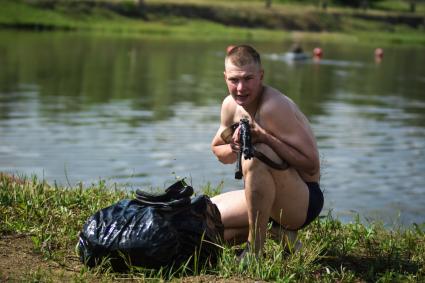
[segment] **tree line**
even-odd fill
[[[352,7],[366,9],[375,7],[379,2],[383,2],[386,0],[265,0],[265,6],[270,9],[273,3],[311,3],[316,4],[322,8],[326,10],[328,6],[332,5],[346,7]],[[409,11],[413,13],[416,12],[416,8],[419,3],[423,2],[424,4],[425,0],[393,0],[393,4],[409,5]],[[137,0],[142,1],[144,0]]]

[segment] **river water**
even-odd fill
[[[227,95],[222,73],[225,47],[232,42],[197,42],[136,39],[75,33],[35,33],[2,31],[0,35],[0,171],[30,176],[35,175],[51,183],[73,186],[79,182],[89,184],[104,180],[128,189],[165,187],[179,177],[186,177],[196,189],[209,183],[213,188],[220,186],[225,191],[242,188],[242,182],[233,179],[234,165],[221,165],[210,151],[210,142],[218,127],[221,100]],[[420,223],[425,221],[425,102],[425,47],[386,46],[383,61],[376,63],[373,54],[375,46],[306,42],[302,45],[309,53],[316,46],[322,46],[325,55],[321,61],[294,62],[286,60],[284,54],[292,42],[270,43],[251,43],[261,52],[265,71],[265,83],[279,89],[294,100],[310,120],[318,142],[322,165],[322,184],[326,200],[324,213],[329,212],[347,222],[357,213],[364,219],[378,219],[389,225]]]

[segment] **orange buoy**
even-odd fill
[[[234,47],[237,47],[234,45],[231,45],[227,46],[226,50],[226,54],[229,54]]]
[[[314,58],[318,59],[322,58],[323,54],[323,50],[321,48],[317,47],[315,49],[314,47],[313,54]]]
[[[376,48],[374,52],[375,57],[375,61],[376,63],[380,63],[382,61],[384,54],[384,52],[382,48]]]
[[[384,52],[382,48],[376,48],[374,53],[375,55],[375,57],[383,59],[381,58],[383,58]]]

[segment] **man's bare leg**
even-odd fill
[[[245,186],[245,192],[248,215],[249,231],[248,240],[252,247],[255,254],[259,254],[263,248],[266,235],[267,225],[271,212],[275,197],[276,188],[272,173],[270,172],[269,167],[257,159],[254,159],[248,160],[244,160],[243,167]]]
[[[224,226],[224,241],[232,245],[240,244],[246,242],[248,238],[249,227],[245,191],[243,190],[237,190],[220,194],[211,198],[211,200],[218,208],[220,212],[222,222]],[[297,240],[297,232],[284,229],[282,226],[275,226],[271,228],[270,233],[271,238],[284,246],[294,247],[294,251],[300,249],[300,244]],[[283,222],[282,218],[280,222]]]
[[[263,204],[267,204],[266,210],[263,211],[262,226],[262,230],[265,231],[270,216],[284,227],[292,229],[298,229],[304,222],[306,217],[308,205],[308,188],[295,169],[291,168],[283,171],[272,169],[257,159],[244,161],[243,167],[244,171],[248,169],[248,163],[251,161],[258,161],[254,165],[261,168],[256,173],[268,170],[263,177],[272,175],[272,181],[269,186],[264,185],[267,183],[257,180],[262,180],[261,173],[258,179],[250,172],[244,172],[246,178],[250,175],[253,179],[248,178],[249,182],[253,183],[257,194],[266,194],[266,198],[270,198],[269,203],[263,200]],[[210,199],[216,204],[220,212],[225,231],[224,235],[225,241],[230,241],[236,244],[246,240],[249,233],[249,219],[248,215],[249,207],[251,207],[251,211],[257,209],[247,204],[247,190],[238,190],[224,193]],[[263,144],[257,144],[255,149],[259,150],[276,162],[281,162],[271,148]],[[250,191],[249,194],[250,203],[255,203],[257,199]],[[288,232],[289,236],[289,240],[296,238],[296,232]],[[274,193],[267,192],[270,188],[274,189]],[[254,228],[252,235],[256,233]],[[274,195],[272,200],[270,195]],[[265,234],[263,237],[263,244]]]
[[[271,168],[257,159],[245,160],[243,164],[245,179],[245,190],[250,228],[249,241],[254,244],[256,254],[262,250],[265,238],[265,233],[270,216],[284,227],[295,230],[303,224],[306,218],[308,206],[308,201],[309,195],[307,186],[294,168],[290,168],[286,170],[276,170]],[[256,144],[256,150],[259,150],[275,162],[279,163],[280,159],[270,147],[264,144]],[[283,228],[280,234],[285,235],[290,244],[294,243],[298,233],[286,231]],[[257,225],[254,224],[257,220]]]
[[[244,190],[235,190],[218,195],[211,198],[211,201],[217,206],[219,210],[221,215],[221,219],[224,226],[224,241],[228,242],[231,244],[240,244],[247,241],[249,226],[248,221],[248,217],[247,208]]]
[[[281,226],[272,226],[269,232],[270,232],[270,237],[275,241],[281,245],[287,250],[292,253],[300,250],[302,246],[301,242],[298,238],[298,231],[294,231],[285,229]]]

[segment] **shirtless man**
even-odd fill
[[[256,151],[261,152],[276,164],[288,163],[289,167],[285,170],[274,169],[257,158],[247,159],[242,158],[242,167],[244,182],[244,190],[231,191],[217,196],[211,199],[219,208],[225,229],[224,240],[239,243],[248,240],[249,247],[256,255],[262,251],[268,222],[272,221],[275,226],[279,224],[285,229],[295,231],[306,226],[319,215],[323,205],[323,196],[319,187],[320,169],[319,155],[315,139],[307,119],[294,102],[274,88],[263,85],[264,71],[261,64],[260,55],[251,46],[239,45],[229,50],[225,59],[224,78],[230,94],[223,101],[221,112],[221,124],[212,142],[212,151],[223,164],[235,163],[240,148],[238,127],[227,143],[222,136],[223,131],[244,117],[250,120],[252,141]]]

